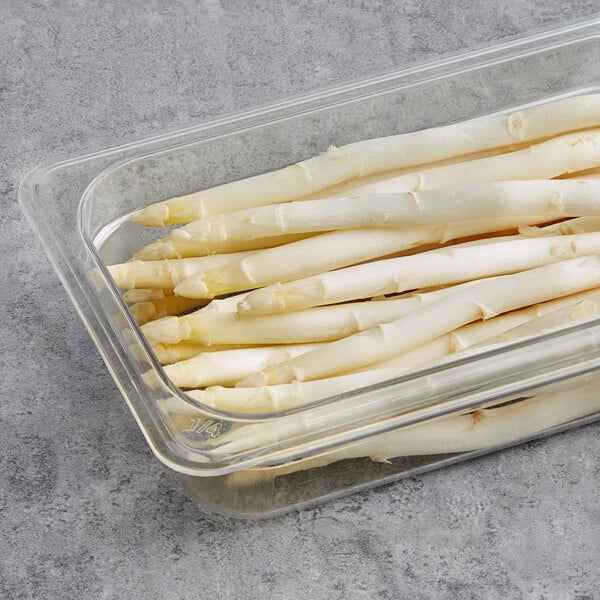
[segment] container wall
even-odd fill
[[[508,354],[486,372],[479,360],[422,378],[338,399],[332,405],[345,420],[327,431],[328,439],[314,427],[261,447],[251,445],[245,415],[222,415],[195,407],[168,381],[106,271],[106,265],[127,260],[143,245],[165,234],[163,230],[144,229],[129,222],[127,217],[146,204],[278,168],[314,155],[333,145],[416,130],[523,107],[565,96],[600,91],[600,41],[593,26],[585,33],[571,32],[480,54],[353,85],[312,97],[126,146],[92,154],[39,169],[26,180],[20,193],[25,210],[40,235],[57,270],[154,452],[163,462],[180,473],[187,489],[195,498],[216,511],[239,516],[266,516],[443,466],[594,418],[600,411],[595,395],[598,339],[597,324],[572,334],[565,346],[565,361],[547,362],[548,353],[560,354],[560,340],[554,339],[543,352],[538,348],[523,365],[524,387],[517,393],[518,354]],[[489,423],[514,414],[532,416],[530,429],[516,426],[528,419],[518,418],[502,437],[472,437]],[[557,404],[551,420],[543,419],[534,409],[538,398]],[[326,405],[301,413],[298,423],[316,422]],[[244,451],[224,453],[218,444],[235,436]],[[427,439],[427,426],[434,429],[453,433],[440,445],[440,434]],[[411,421],[409,411],[421,413]]]
[[[443,417],[427,423],[382,434],[310,458],[294,461],[278,466],[248,469],[217,477],[198,477],[179,474],[188,493],[200,503],[216,512],[232,516],[250,518],[268,517],[330,500],[345,495],[454,464],[530,440],[562,431],[600,419],[600,371],[529,391],[527,397],[497,399],[494,404],[465,414]]]

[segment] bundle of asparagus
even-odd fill
[[[600,94],[565,99],[511,114],[350,144],[289,167],[148,206],[135,215],[133,221],[145,226],[184,225],[139,251],[130,262],[109,267],[171,380],[204,404],[227,411],[261,413],[290,408],[385,380],[475,346],[509,341],[600,313],[600,128]],[[386,437],[386,457],[424,452],[414,433]],[[494,443],[514,437],[515,404],[508,419],[497,419]],[[553,422],[574,418],[560,394],[547,402],[554,415]],[[443,448],[464,448],[459,417],[446,420],[453,433]],[[528,430],[544,424],[539,403],[523,406],[521,415],[533,417]],[[581,405],[588,413],[600,409],[590,383]],[[489,426],[469,422],[469,439],[485,447],[485,437],[472,432]],[[352,450],[352,456],[378,456],[365,443]]]

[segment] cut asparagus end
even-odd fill
[[[152,260],[175,259],[180,257],[180,254],[174,244],[166,240],[160,240],[150,244],[139,251],[133,256],[133,260]]]

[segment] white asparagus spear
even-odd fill
[[[422,345],[384,361],[357,369],[359,371],[370,369],[412,368],[430,363],[446,356],[450,356],[474,347],[482,347],[502,341],[513,341],[519,338],[541,333],[550,327],[569,323],[579,318],[600,312],[600,293],[598,289],[592,289],[513,311],[482,321],[478,321],[468,324],[436,338]]]
[[[244,252],[268,248],[302,239],[309,236],[309,234],[291,234],[289,235],[255,239],[205,242],[179,240],[168,237],[158,240],[144,247],[133,256],[133,260],[157,260],[202,257],[215,254],[226,254],[236,252]]]
[[[317,272],[360,262],[419,244],[443,244],[453,240],[518,228],[527,237],[537,237],[544,235],[562,235],[600,231],[600,217],[581,217],[544,227],[530,227],[530,225],[544,221],[545,217],[508,217],[479,221],[466,221],[438,226],[433,225],[409,229],[399,236],[362,230],[354,232],[332,232],[267,250],[254,252],[239,261],[234,260],[221,270],[210,270],[207,275],[213,274],[217,280],[226,281],[228,276],[235,281],[235,285],[221,286],[218,293],[227,293],[236,289],[246,289],[290,278],[300,278],[312,268]],[[201,297],[206,294],[204,275],[197,278],[188,278],[179,283],[177,289],[180,296]],[[205,309],[226,312],[237,310],[237,302],[247,295],[243,293],[225,299],[213,300]],[[395,243],[386,245],[382,242],[391,240]],[[329,248],[320,244],[324,240]]]
[[[327,231],[368,227],[410,227],[470,220],[481,220],[532,215],[547,215],[547,220],[600,214],[600,180],[544,180],[491,182],[457,187],[406,193],[373,194],[308,200],[265,206],[212,216],[191,223],[171,232],[171,239],[197,241],[251,239],[284,234]]]
[[[229,239],[196,240],[178,234],[179,229],[175,229],[169,236],[154,242],[137,252],[133,258],[143,260],[154,260],[203,256],[210,254],[238,251],[255,250],[274,247],[292,242],[309,236],[311,234],[297,234],[281,235],[264,238],[239,238],[235,240]],[[386,182],[390,179],[411,171],[407,169],[401,169],[379,174],[373,175],[358,179],[354,182],[346,182],[302,199],[319,199],[342,196],[360,191],[367,185],[370,193],[377,193],[379,184],[382,190],[387,190]],[[523,144],[518,144],[507,148],[493,149],[434,163],[436,166],[502,154],[527,147]]]
[[[434,421],[398,429],[370,437],[315,457],[311,457],[280,466],[244,470],[229,475],[232,485],[250,484],[302,470],[321,467],[341,460],[368,457],[377,462],[386,462],[394,458],[405,456],[423,456],[439,454],[453,454],[503,446],[525,439],[535,434],[592,414],[600,410],[599,382],[596,378],[576,388],[530,398],[504,406],[481,409],[464,415],[443,417]],[[241,438],[237,444],[234,440],[227,446],[220,447],[221,451],[238,451],[243,445]],[[254,442],[258,439],[249,432],[245,435]]]
[[[461,326],[479,319],[483,319],[533,304],[600,286],[600,256],[588,256],[569,260],[481,282],[477,282],[397,320],[385,323],[343,339],[326,344],[297,358],[267,368],[241,381],[238,386],[256,386],[291,382],[295,379],[302,381],[321,378],[382,361],[409,350]]]
[[[163,289],[159,288],[155,289],[147,288],[141,288],[137,289],[131,289],[126,291],[123,296],[126,301],[130,303],[148,302],[161,299],[167,296],[173,295],[173,291],[171,288]]]
[[[150,205],[132,219],[137,223],[157,226],[188,222],[209,215],[300,198],[343,181],[379,172],[422,164],[492,148],[553,136],[565,131],[600,126],[600,95],[589,95],[570,98],[501,116],[472,120],[446,126],[393,136],[357,142],[339,148],[329,147],[328,152],[282,169]],[[573,170],[581,170],[597,165],[585,165]]]
[[[198,308],[202,305],[203,301],[172,295],[156,300],[136,303],[130,307],[131,312],[139,325],[144,325],[145,323],[172,315],[177,315]]]
[[[523,225],[548,221],[547,216],[524,216],[470,221],[397,229],[363,229],[334,231],[274,248],[258,251],[251,255],[185,279],[176,286],[175,291],[178,295],[193,298],[210,298],[216,295],[260,287],[276,283],[292,281],[425,245],[445,243],[456,239],[516,228]]]
[[[540,317],[552,312],[554,320],[561,319],[565,322],[583,315],[577,307],[585,302],[586,315],[600,310],[600,294],[597,289],[572,295],[501,315],[485,321],[481,321],[464,326],[423,345],[386,361],[365,367],[358,370],[412,368],[433,361],[441,357],[464,350],[491,338],[495,339],[505,331],[515,330],[512,340],[521,331],[517,327],[533,321],[540,322]],[[296,356],[315,348],[319,344],[250,347],[233,350],[226,346],[221,350],[214,351],[220,346],[203,346],[199,344],[182,343],[172,346],[160,347],[160,357],[171,359],[161,361],[175,363],[164,370],[175,384],[181,387],[226,386],[234,384],[242,378],[272,363],[281,362],[282,353],[293,352]],[[436,292],[424,294],[420,297],[428,302],[460,289],[461,285]],[[190,360],[172,358],[173,354],[181,347],[184,352],[192,352]],[[265,412],[270,409],[263,407],[257,412]],[[565,307],[572,312],[560,312]]]
[[[600,252],[600,232],[561,236],[547,236],[525,238],[516,236],[474,244],[470,242],[409,256],[378,261],[337,270],[286,283],[273,285],[250,292],[237,304],[240,314],[255,315],[297,310],[315,306],[331,304],[425,287],[443,285],[524,270],[566,259]]]
[[[209,347],[201,344],[187,343],[164,344],[156,342],[152,342],[152,346],[161,364],[165,364],[172,363],[188,359],[201,353],[211,351],[222,349],[230,349],[239,345],[226,344],[221,346],[216,344]],[[215,313],[226,312],[232,313],[236,312],[238,302],[244,298],[246,294],[238,294],[225,298],[212,300],[206,305],[198,309],[197,312],[210,313]]]
[[[385,184],[381,183],[355,187],[354,193],[359,195],[368,194],[372,192],[385,193],[409,192],[447,188],[463,185],[505,180],[524,180],[551,179],[568,173],[600,166],[600,129],[593,129],[562,135],[518,151],[495,156],[417,171],[386,180]]]
[[[439,359],[476,346],[484,348],[493,343],[513,341],[519,338],[541,333],[551,327],[567,324],[576,319],[600,313],[600,291],[592,290],[497,316],[489,320],[467,325],[389,360],[371,365],[357,373],[363,373],[364,377],[357,377],[355,372],[335,377],[309,381],[260,387],[224,387],[235,383],[243,372],[248,375],[252,368],[262,362],[278,362],[277,346],[270,349],[256,348],[210,353],[206,355],[206,359],[198,357],[166,368],[165,370],[174,383],[183,387],[211,386],[204,390],[188,390],[188,394],[207,405],[222,410],[233,412],[264,413],[293,408],[321,399],[400,376],[412,368],[434,362]],[[289,346],[282,347],[287,352],[289,348],[298,350],[296,357],[313,349],[317,345],[304,345],[299,347]]]
[[[265,413],[293,408],[318,400],[398,377],[406,373],[406,369],[398,368],[380,369],[310,381],[268,386],[253,388],[233,388],[220,385],[210,386],[203,390],[187,390],[186,393],[208,406],[231,412],[258,413]]]
[[[404,368],[421,364],[427,361],[443,356],[449,352],[459,352],[492,335],[499,335],[500,331],[512,328],[530,318],[534,309],[536,315],[541,313],[535,307],[531,309],[525,309],[466,326],[406,353],[384,362],[358,370],[372,369],[376,366],[381,369],[396,368]],[[152,349],[161,364],[167,365],[185,361],[202,353],[228,351],[242,347],[238,345],[219,345],[205,346],[188,342],[181,342],[177,344],[168,344],[152,343]],[[177,385],[185,386],[174,378],[173,382]],[[538,306],[543,307],[551,303],[547,302]],[[221,381],[217,385],[226,385]],[[250,346],[253,350],[256,346]],[[568,297],[573,298],[578,295]]]
[[[373,193],[385,192],[388,188],[386,182],[390,179],[416,171],[425,167],[429,168],[484,158],[521,150],[531,145],[531,141],[509,145],[453,157],[439,161],[429,162],[424,165],[415,165],[399,169],[395,169],[364,176],[346,181],[320,190],[312,194],[302,196],[299,200],[310,200],[353,195],[367,187]]]
[[[155,343],[151,343],[151,347],[158,360],[162,365],[174,363],[185,360],[197,355],[206,350],[205,346],[189,343],[183,343],[171,345],[167,344]]]
[[[233,385],[246,376],[271,364],[292,358],[315,348],[316,344],[295,344],[291,345],[267,346],[232,349],[201,353],[188,359],[166,366],[164,371],[174,384],[184,388],[196,388],[217,385],[224,386]]]
[[[480,343],[476,346],[495,344],[499,344],[516,339],[546,333],[552,330],[572,324],[576,321],[589,318],[600,314],[600,292],[596,289],[589,292],[575,295],[577,298],[577,302],[563,306],[559,306],[554,310],[548,312],[543,311],[535,318],[519,324]]]
[[[252,252],[240,252],[242,253],[220,254],[195,258],[148,261],[136,260],[120,264],[110,265],[108,269],[118,287],[122,289],[149,288],[165,288],[174,287],[181,281],[193,275],[239,259],[250,254]]]
[[[209,347],[199,344],[184,342],[176,344],[163,344],[152,342],[151,347],[159,361],[162,365],[171,364],[189,359],[202,353],[217,352],[224,350],[228,350],[237,349],[246,346],[234,345],[214,345]]]
[[[339,426],[340,411],[349,411],[354,419],[364,419],[370,417],[372,421],[380,415],[393,414],[407,416],[416,414],[420,417],[429,417],[438,411],[430,405],[415,406],[413,397],[389,398],[383,399],[379,402],[360,403],[358,395],[356,408],[351,407],[348,400],[333,404],[325,402],[310,410],[272,420],[268,424],[262,423],[250,424],[229,431],[219,438],[219,451],[225,453],[235,453],[256,448],[263,449],[272,444],[312,434],[318,434],[322,437],[323,432]],[[592,381],[596,391],[596,397],[598,397],[599,382],[597,374],[591,374],[578,378],[582,387]],[[560,393],[570,389],[572,384],[565,382],[554,386],[553,392]],[[435,389],[435,384],[430,381],[428,377],[424,377],[423,385]],[[453,407],[456,402],[451,399],[446,402]],[[305,444],[304,449],[309,450],[311,445]],[[443,417],[432,422],[441,421]],[[400,422],[405,421],[401,417]]]
[[[570,235],[582,233],[588,233],[600,231],[600,217],[594,216],[589,217],[579,217],[540,227],[538,226],[531,226],[525,225],[518,228],[519,232],[522,237],[532,237],[562,235]]]
[[[421,294],[413,294],[387,300],[351,303],[338,306],[328,306],[281,314],[242,318],[237,313],[212,311],[203,309],[181,317],[168,317],[148,323],[141,328],[147,338],[155,342],[171,344],[188,341],[208,346],[215,344],[283,344],[304,343],[336,339],[409,313],[420,307],[455,292],[455,288],[446,288]]]

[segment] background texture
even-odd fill
[[[362,75],[370,74],[591,13],[599,8],[596,0],[565,2],[557,0],[512,0],[505,2],[414,0],[399,2],[356,0],[303,1],[189,0],[98,1],[0,0],[0,294],[2,399],[0,410],[0,598],[182,599],[193,598],[351,598],[587,600],[600,597],[600,444],[596,425],[278,519],[245,523],[211,515],[187,499],[174,475],[153,457],[17,204],[17,187],[24,173],[47,156],[129,141],[151,133]]]

